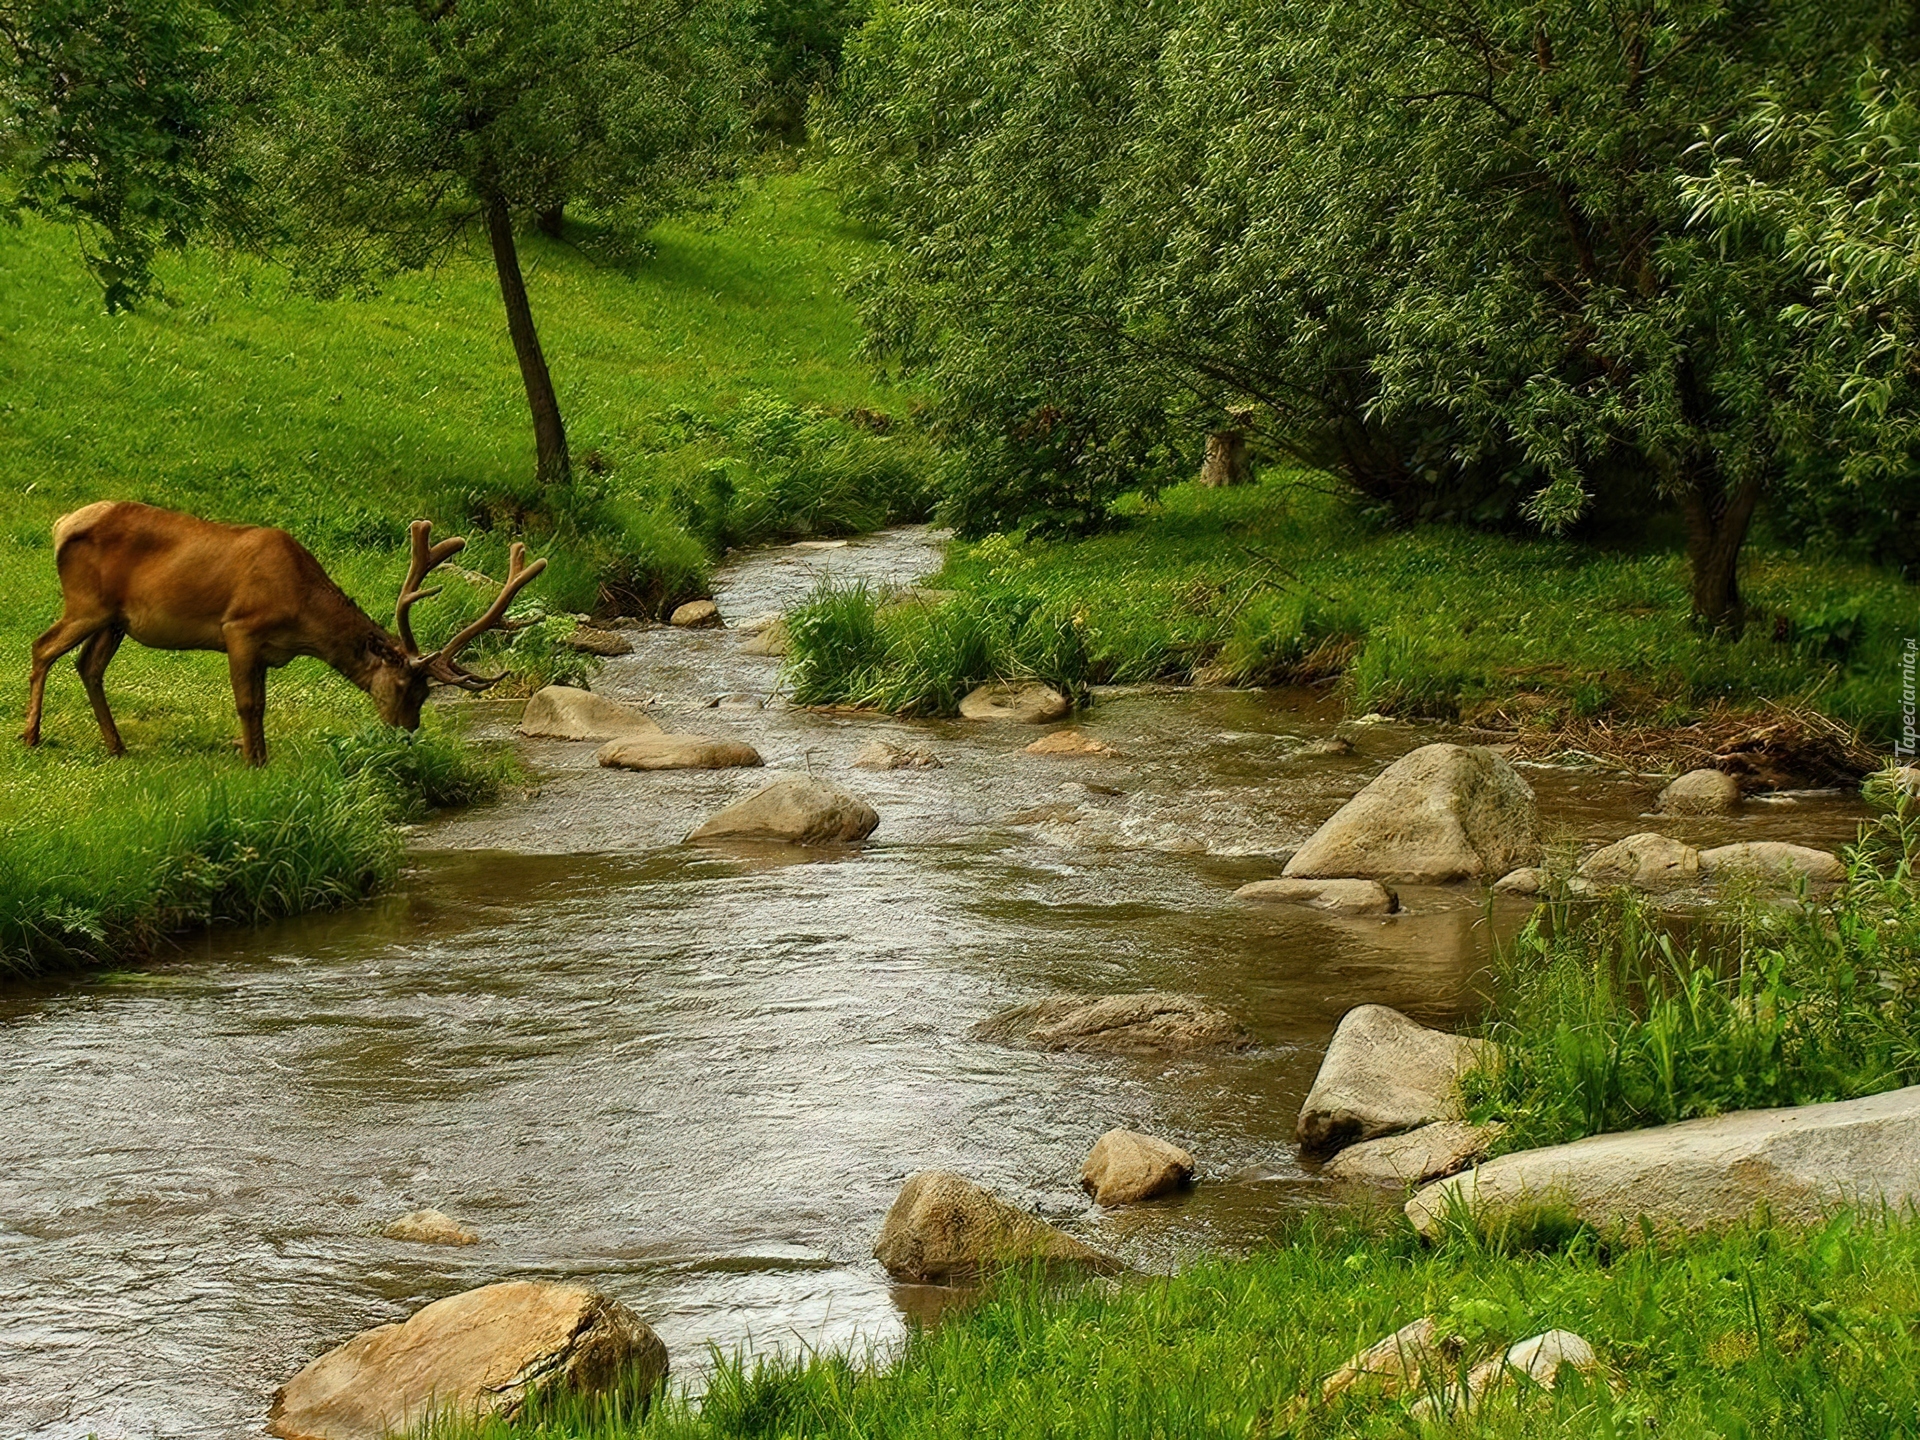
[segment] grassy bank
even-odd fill
[[[1270,471],[1260,485],[1223,491],[1183,485],[1136,509],[1126,528],[1087,540],[1045,543],[995,536],[953,549],[945,572],[928,585],[959,592],[952,604],[900,606],[863,619],[845,599],[826,601],[794,626],[793,676],[803,698],[926,713],[949,713],[958,694],[988,678],[1029,674],[1069,685],[1206,677],[1257,684],[1342,676],[1352,711],[1549,726],[1578,718],[1679,725],[1725,705],[1803,701],[1883,739],[1897,719],[1897,646],[1920,611],[1920,591],[1870,567],[1753,548],[1744,583],[1759,618],[1735,644],[1689,628],[1684,558],[1666,550],[1622,551],[1434,527],[1384,532],[1362,521],[1315,476]]]
[[[571,429],[578,481],[563,498],[531,491],[531,432],[490,263],[458,254],[433,273],[398,279],[376,297],[323,301],[293,290],[279,271],[199,253],[164,266],[165,300],[130,315],[108,316],[65,231],[30,223],[0,233],[0,580],[13,600],[0,619],[12,714],[23,712],[28,646],[61,608],[48,531],[57,515],[99,498],[130,498],[294,531],[374,617],[389,616],[404,566],[405,524],[420,514],[475,541],[462,563],[498,575],[509,539],[523,535],[552,565],[522,603],[557,616],[479,663],[511,665],[532,679],[579,673],[580,659],[555,644],[572,611],[656,609],[699,592],[723,546],[788,535],[863,529],[925,506],[926,444],[908,423],[912,400],[870,377],[838,276],[865,246],[807,179],[780,176],[748,185],[712,215],[660,226],[641,243],[574,224],[564,242],[527,238],[528,286]],[[466,752],[448,725],[399,750],[372,734],[368,702],[317,662],[299,661],[269,678],[270,773],[242,773],[224,657],[150,652],[125,645],[107,679],[131,756],[107,761],[70,661],[53,672],[43,748],[0,742],[0,974],[140,953],[170,928],[211,920],[250,920],[355,897],[394,869],[393,814],[488,791],[501,775],[498,759]],[[485,605],[488,587],[457,581],[416,616],[429,644]]]

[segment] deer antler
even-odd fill
[[[499,682],[505,676],[481,677],[459,665],[455,659],[461,649],[484,632],[497,628],[512,630],[523,626],[504,620],[505,613],[518,593],[546,568],[547,561],[544,557],[527,564],[524,544],[515,541],[510,548],[508,577],[487,611],[463,629],[437,651],[419,661],[435,679],[470,690],[483,690]]]
[[[428,573],[465,547],[465,538],[455,537],[430,545],[431,520],[417,519],[410,526],[412,557],[408,575],[397,600],[395,615],[395,628],[408,657],[419,657],[420,652],[411,630],[410,611],[413,603],[439,594],[439,587],[421,589],[421,583]]]

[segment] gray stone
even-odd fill
[[[1791,885],[1803,877],[1811,883],[1835,883],[1846,879],[1846,867],[1840,858],[1828,851],[1780,842],[1761,841],[1735,843],[1699,852],[1699,867],[1704,874],[1717,881],[1740,873],[1764,882]]]
[[[1661,813],[1681,815],[1726,814],[1737,808],[1741,797],[1740,783],[1731,774],[1711,769],[1696,769],[1680,776],[1663,789],[1657,800],[1657,808]]]
[[[1478,1126],[1451,1119],[1356,1144],[1340,1150],[1324,1167],[1324,1173],[1332,1178],[1359,1183],[1402,1185],[1418,1185],[1456,1173],[1484,1156],[1503,1128],[1497,1124]]]
[[[1538,815],[1532,790],[1506,760],[1485,747],[1438,744],[1419,748],[1392,764],[1319,828],[1298,851],[1284,872],[1288,878],[1357,877],[1420,883],[1441,883],[1503,874],[1539,859]]]
[[[382,1233],[387,1238],[415,1243],[451,1246],[465,1246],[477,1243],[478,1236],[467,1230],[441,1211],[429,1208],[410,1212],[397,1218],[386,1226]]]
[[[1378,915],[1394,913],[1400,906],[1394,891],[1374,880],[1312,880],[1283,878],[1249,883],[1234,892],[1242,900],[1299,904],[1341,915]]]
[[[1640,832],[1607,846],[1588,858],[1579,868],[1578,878],[1596,886],[1626,886],[1645,891],[1662,891],[1698,885],[1701,874],[1701,858],[1697,849],[1655,832]]]
[[[717,606],[711,599],[700,599],[684,603],[674,610],[668,621],[673,626],[685,628],[715,627],[722,623]]]
[[[1505,1155],[1419,1191],[1407,1203],[1406,1212],[1421,1234],[1436,1235],[1456,1205],[1487,1223],[1542,1207],[1565,1210],[1600,1229],[1632,1238],[1643,1215],[1661,1232],[1691,1232],[1744,1220],[1762,1202],[1777,1221],[1816,1222],[1840,1204],[1889,1205],[1897,1210],[1920,1199],[1920,1085],[1860,1099],[1781,1109],[1740,1112]]]
[[[761,766],[762,758],[753,747],[742,742],[687,734],[637,735],[609,742],[599,750],[597,760],[602,767],[641,771],[677,769],[717,769]]]
[[[1487,1042],[1430,1029],[1383,1005],[1363,1005],[1347,1012],[1336,1029],[1298,1119],[1297,1135],[1305,1150],[1322,1153],[1436,1122],[1463,1118],[1459,1092],[1459,1077],[1486,1057],[1491,1048]]]
[[[897,1281],[936,1283],[972,1279],[1002,1267],[1034,1264],[1079,1267],[1110,1273],[1120,1268],[1118,1262],[951,1171],[921,1171],[908,1179],[887,1214],[872,1253]]]
[[[866,839],[879,824],[879,814],[864,802],[836,788],[805,776],[784,776],[714,815],[687,836],[689,841],[718,840],[774,841],[806,845],[845,843]]]
[[[963,698],[960,704],[960,716],[970,720],[1042,724],[1063,718],[1072,710],[1068,698],[1050,687],[1036,682],[1020,683],[995,683],[978,687]]]
[[[659,735],[662,727],[641,710],[576,687],[550,685],[536,692],[526,703],[518,728],[520,734],[535,738],[602,741],[639,735]]]
[[[1251,1039],[1233,1016],[1190,995],[1159,991],[1101,997],[1058,997],[1014,1008],[981,1024],[974,1032],[981,1038],[1055,1051],[1098,1052],[1154,1056],[1213,1048],[1243,1049]]]
[[[1182,1148],[1155,1137],[1127,1129],[1114,1129],[1098,1137],[1083,1166],[1081,1183],[1101,1206],[1134,1203],[1176,1190],[1190,1179],[1195,1168],[1193,1156]]]
[[[577,1286],[512,1280],[431,1302],[406,1321],[369,1330],[316,1359],[276,1393],[269,1411],[267,1432],[284,1440],[382,1440],[438,1420],[513,1419],[533,1393],[651,1395],[665,1380],[668,1359],[664,1344],[638,1316],[614,1300]]]

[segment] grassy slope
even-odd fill
[[[1081,676],[1098,682],[1184,677],[1212,662],[1228,678],[1258,682],[1344,670],[1352,709],[1428,716],[1592,717],[1675,723],[1715,703],[1806,698],[1883,739],[1896,718],[1896,646],[1920,610],[1920,591],[1867,566],[1794,557],[1755,545],[1744,576],[1750,602],[1766,615],[1738,645],[1701,635],[1688,626],[1684,561],[1671,552],[1608,552],[1588,546],[1434,528],[1383,533],[1365,527],[1307,477],[1270,471],[1261,485],[1230,491],[1177,486],[1115,533],[1075,542],[1018,544],[1004,536],[953,549],[941,585],[983,604],[1031,605],[1076,629],[1086,652]],[[927,645],[928,611],[900,612],[883,675],[832,681],[816,699],[866,687],[893,703],[956,687],[930,683],[961,645]],[[1786,616],[1787,640],[1776,639],[1776,616]]]
[[[10,657],[3,709],[22,713],[29,643],[60,611],[47,529],[58,514],[100,497],[134,498],[294,530],[375,617],[388,614],[401,572],[404,523],[419,513],[464,529],[482,498],[522,490],[532,462],[528,421],[490,267],[468,256],[365,300],[322,301],[292,291],[279,272],[196,254],[167,268],[168,303],[109,318],[63,231],[33,224],[0,233],[0,582],[12,601],[0,614],[0,654]],[[43,748],[0,743],[0,970],[52,963],[65,949],[94,954],[137,939],[152,920],[270,913],[362,891],[392,868],[391,845],[377,825],[272,827],[289,794],[335,792],[346,782],[329,742],[372,720],[366,700],[317,662],[299,661],[269,679],[268,731],[280,777],[242,774],[223,656],[157,653],[125,645],[107,682],[132,758],[108,763],[69,661],[53,672]],[[615,548],[673,573],[666,587],[696,588],[709,554],[684,528],[669,491],[727,448],[711,425],[759,390],[805,405],[898,409],[901,402],[853,359],[858,327],[835,278],[860,245],[807,180],[782,177],[748,188],[726,212],[658,227],[649,255],[623,257],[588,229],[576,245],[528,239],[529,288],[579,456],[598,449],[608,473],[582,482],[602,493],[616,533],[534,540],[555,562],[538,589],[545,604],[582,610],[593,602],[606,550]],[[427,638],[481,598],[454,586],[426,627]],[[451,797],[485,781],[442,776],[430,789]],[[191,883],[217,851],[224,880]],[[481,540],[471,556],[492,565],[503,540]],[[259,894],[261,904],[205,899],[211,891]],[[459,766],[446,747],[416,761]],[[284,879],[317,863],[312,884]]]

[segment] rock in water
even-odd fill
[[[1532,896],[1538,894],[1546,882],[1546,873],[1541,867],[1523,867],[1505,875],[1492,886],[1493,890],[1498,894],[1518,896]]]
[[[642,771],[672,769],[716,769],[760,766],[763,762],[757,750],[743,742],[682,734],[660,734],[636,736],[612,741],[600,749],[596,758],[602,767]]]
[[[1038,755],[1078,755],[1113,756],[1117,754],[1111,747],[1077,730],[1068,729],[1053,732],[1025,746],[1026,753]]]
[[[855,768],[881,771],[908,768],[943,768],[943,762],[929,750],[923,748],[905,749],[880,740],[872,740],[865,743],[856,755],[852,763]]]
[[[1037,1263],[1081,1266],[1108,1273],[1120,1269],[1118,1262],[951,1171],[921,1171],[908,1179],[887,1214],[872,1253],[893,1278],[908,1282],[937,1283],[974,1278],[1000,1267]]]
[[[1154,1056],[1211,1048],[1241,1049],[1251,1040],[1235,1018],[1193,996],[1160,991],[1102,997],[1060,997],[1014,1008],[979,1025],[974,1033],[980,1038],[1056,1051],[1097,1052]]]
[[[1372,878],[1413,883],[1439,883],[1500,875],[1537,862],[1540,852],[1537,809],[1531,789],[1506,760],[1485,747],[1436,744],[1417,749],[1395,762],[1319,828],[1285,868],[1286,878]]]
[[[629,736],[661,734],[661,727],[640,709],[576,687],[553,685],[539,690],[528,700],[519,723],[519,734],[535,738],[605,741]]]
[[[1114,1129],[1099,1137],[1083,1165],[1081,1183],[1101,1206],[1126,1204],[1148,1199],[1177,1189],[1191,1178],[1195,1164],[1191,1153],[1164,1140],[1126,1129]]]
[[[1462,1121],[1440,1121],[1396,1134],[1355,1144],[1339,1151],[1324,1167],[1324,1173],[1333,1178],[1357,1183],[1419,1185],[1457,1172],[1484,1156],[1503,1127],[1497,1124],[1478,1126]]]
[[[1297,1134],[1304,1149],[1321,1153],[1440,1121],[1463,1119],[1458,1086],[1461,1075],[1481,1061],[1490,1048],[1487,1042],[1428,1029],[1389,1007],[1365,1004],[1350,1011],[1340,1020],[1298,1119]]]
[[[1398,897],[1392,890],[1374,880],[1332,880],[1278,879],[1249,883],[1235,891],[1236,898],[1253,901],[1295,903],[1341,915],[1373,915],[1394,913],[1398,908]]]
[[[1406,1212],[1421,1234],[1435,1235],[1455,1205],[1464,1205],[1476,1218],[1497,1222],[1504,1217],[1540,1207],[1564,1208],[1598,1229],[1632,1237],[1643,1215],[1661,1232],[1689,1232],[1745,1220],[1762,1202],[1776,1221],[1814,1223],[1842,1203],[1876,1207],[1883,1200],[1896,1211],[1920,1199],[1920,1085],[1856,1100],[1717,1116],[1509,1154],[1418,1191],[1407,1203]]]
[[[664,1345],[640,1318],[618,1302],[576,1286],[514,1280],[433,1301],[406,1321],[369,1330],[315,1360],[276,1393],[268,1415],[268,1432],[285,1440],[377,1440],[421,1426],[430,1416],[465,1419],[497,1416],[511,1420],[534,1390],[599,1394],[621,1391],[648,1396],[664,1382],[668,1359]]]
[[[688,835],[690,841],[725,839],[819,845],[860,841],[870,835],[880,822],[877,812],[860,800],[833,787],[805,776],[790,776],[779,778],[746,798],[721,810]]]
[[[1726,814],[1737,808],[1741,797],[1740,783],[1731,775],[1713,769],[1698,769],[1684,773],[1663,789],[1657,801],[1657,809],[1662,813],[1679,815]]]
[[[669,622],[672,626],[687,628],[713,627],[721,625],[721,618],[716,604],[710,599],[700,599],[683,603],[672,612]]]
[[[755,631],[740,647],[740,654],[771,657],[781,657],[787,654],[790,642],[789,631],[784,616],[776,616],[771,622]]]
[[[1691,847],[1656,832],[1642,832],[1609,845],[1588,858],[1578,869],[1579,878],[1600,886],[1624,885],[1649,892],[1689,887],[1698,883],[1701,875],[1700,853]]]
[[[996,683],[978,687],[962,699],[959,707],[962,718],[979,721],[1006,721],[1020,723],[1044,723],[1064,718],[1072,708],[1068,698],[1050,687],[1039,683]]]
[[[575,629],[561,639],[562,644],[573,650],[602,657],[614,657],[629,654],[633,649],[631,642],[624,636],[616,632],[577,624]]]
[[[1701,872],[1718,881],[1735,874],[1744,874],[1764,882],[1792,885],[1801,877],[1814,884],[1835,883],[1846,879],[1846,867],[1838,857],[1827,851],[1787,843],[1761,841],[1730,844],[1699,852],[1698,861]]]
[[[478,1237],[465,1229],[443,1212],[433,1209],[422,1209],[400,1216],[381,1231],[386,1238],[416,1243],[452,1246],[465,1246],[477,1243]]]

